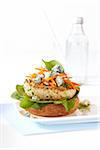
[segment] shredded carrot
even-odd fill
[[[78,86],[80,86],[80,84],[75,83],[67,79],[64,79],[64,82],[72,86],[73,89],[79,90]]]
[[[52,80],[52,77],[49,77],[44,80],[48,81]]]
[[[37,70],[45,72],[50,72],[46,69],[41,67],[42,68],[34,68]]]
[[[73,82],[71,83],[75,84],[73,85],[80,86],[80,84]]]
[[[69,80],[65,78],[64,77],[64,82],[67,83],[73,87],[71,88],[75,88],[75,87],[70,80]]]
[[[54,85],[56,86],[56,83],[53,79],[51,80],[53,84]]]
[[[44,74],[44,71],[40,70],[42,71],[38,72],[38,74]]]
[[[51,86],[49,87],[53,87],[57,86],[56,81],[55,83],[55,79],[57,76],[61,76],[63,79],[65,83],[69,85],[68,87],[71,88],[78,90],[79,90],[78,86],[80,86],[80,84],[73,82],[68,78],[72,78],[67,75],[69,74],[63,73],[58,73],[60,74],[56,74],[47,78],[43,78],[42,81],[43,82],[39,84],[39,86],[40,88],[44,86],[44,84],[47,84]],[[44,74],[46,72],[51,72],[45,68],[41,67],[39,68],[34,68],[39,71],[38,74]],[[38,75],[35,73],[34,73],[30,76],[33,78],[34,78]]]
[[[43,81],[43,83],[47,82],[49,84],[53,87],[56,86],[56,83],[52,77],[50,77],[46,79],[41,80]]]
[[[66,78],[64,78],[64,82],[67,83],[68,83],[68,79]]]
[[[34,74],[31,75],[32,78],[34,78],[38,75],[34,73]]]
[[[55,87],[55,85],[51,82],[49,83],[51,87]]]

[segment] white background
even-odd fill
[[[34,65],[40,64],[42,58],[55,58],[61,60],[63,64],[64,62],[63,56],[65,48],[65,42],[71,29],[71,26],[75,17],[80,16],[84,17],[85,22],[84,25],[84,30],[88,37],[89,41],[89,76],[92,76],[96,83],[98,82],[100,75],[100,70],[99,72],[100,64],[100,20],[100,8],[99,1],[93,0],[95,1],[89,0],[79,0],[74,1],[70,0],[69,1],[65,0],[31,0],[33,1],[27,0],[1,0],[0,3],[0,101],[5,102],[9,100],[10,94],[14,88],[17,83],[23,83],[24,77],[27,73],[30,73],[33,69]],[[92,148],[96,150],[99,145],[98,139],[100,138],[100,134],[99,130],[98,133],[94,131],[91,134],[91,130],[86,132],[79,132],[75,134],[71,133],[68,133],[64,135],[61,134],[53,136],[52,135],[44,136],[33,138],[35,140],[35,144],[34,149],[37,149],[37,145],[41,144],[40,148],[38,145],[39,150],[43,145],[42,149],[51,149],[49,144],[56,145],[57,149],[73,149],[83,147],[81,145],[83,141],[84,148],[88,149]],[[6,129],[10,135],[10,129],[8,130]],[[47,141],[45,142],[43,141],[43,137]],[[60,140],[60,136],[64,140]],[[20,143],[18,147],[22,146]],[[23,138],[19,139],[23,141]]]

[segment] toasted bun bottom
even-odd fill
[[[30,108],[27,109],[28,112],[34,115],[48,117],[53,117],[64,116],[69,115],[75,112],[77,109],[79,105],[79,100],[77,97],[75,100],[75,104],[73,108],[68,112],[66,110],[62,104],[49,104],[45,106],[40,109],[36,109]]]

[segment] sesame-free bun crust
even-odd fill
[[[56,117],[69,115],[75,112],[77,109],[79,105],[79,100],[77,97],[75,100],[75,104],[73,108],[68,112],[66,110],[62,104],[49,104],[45,106],[40,109],[38,109],[28,108],[27,111],[31,114],[39,116],[48,117]]]

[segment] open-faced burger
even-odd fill
[[[24,85],[17,85],[16,87],[16,91],[12,94],[12,98],[19,100],[19,106],[26,110],[27,111],[31,114],[39,116],[51,117],[64,116],[74,113],[77,109],[79,105],[79,101],[78,94],[80,90],[80,85],[76,83],[71,81],[71,77],[69,77],[67,73],[65,73],[63,66],[57,61],[53,60],[49,61],[44,61],[43,59],[44,65],[44,66],[39,68],[35,68],[36,70],[36,72],[26,76],[25,81],[23,84]]]

